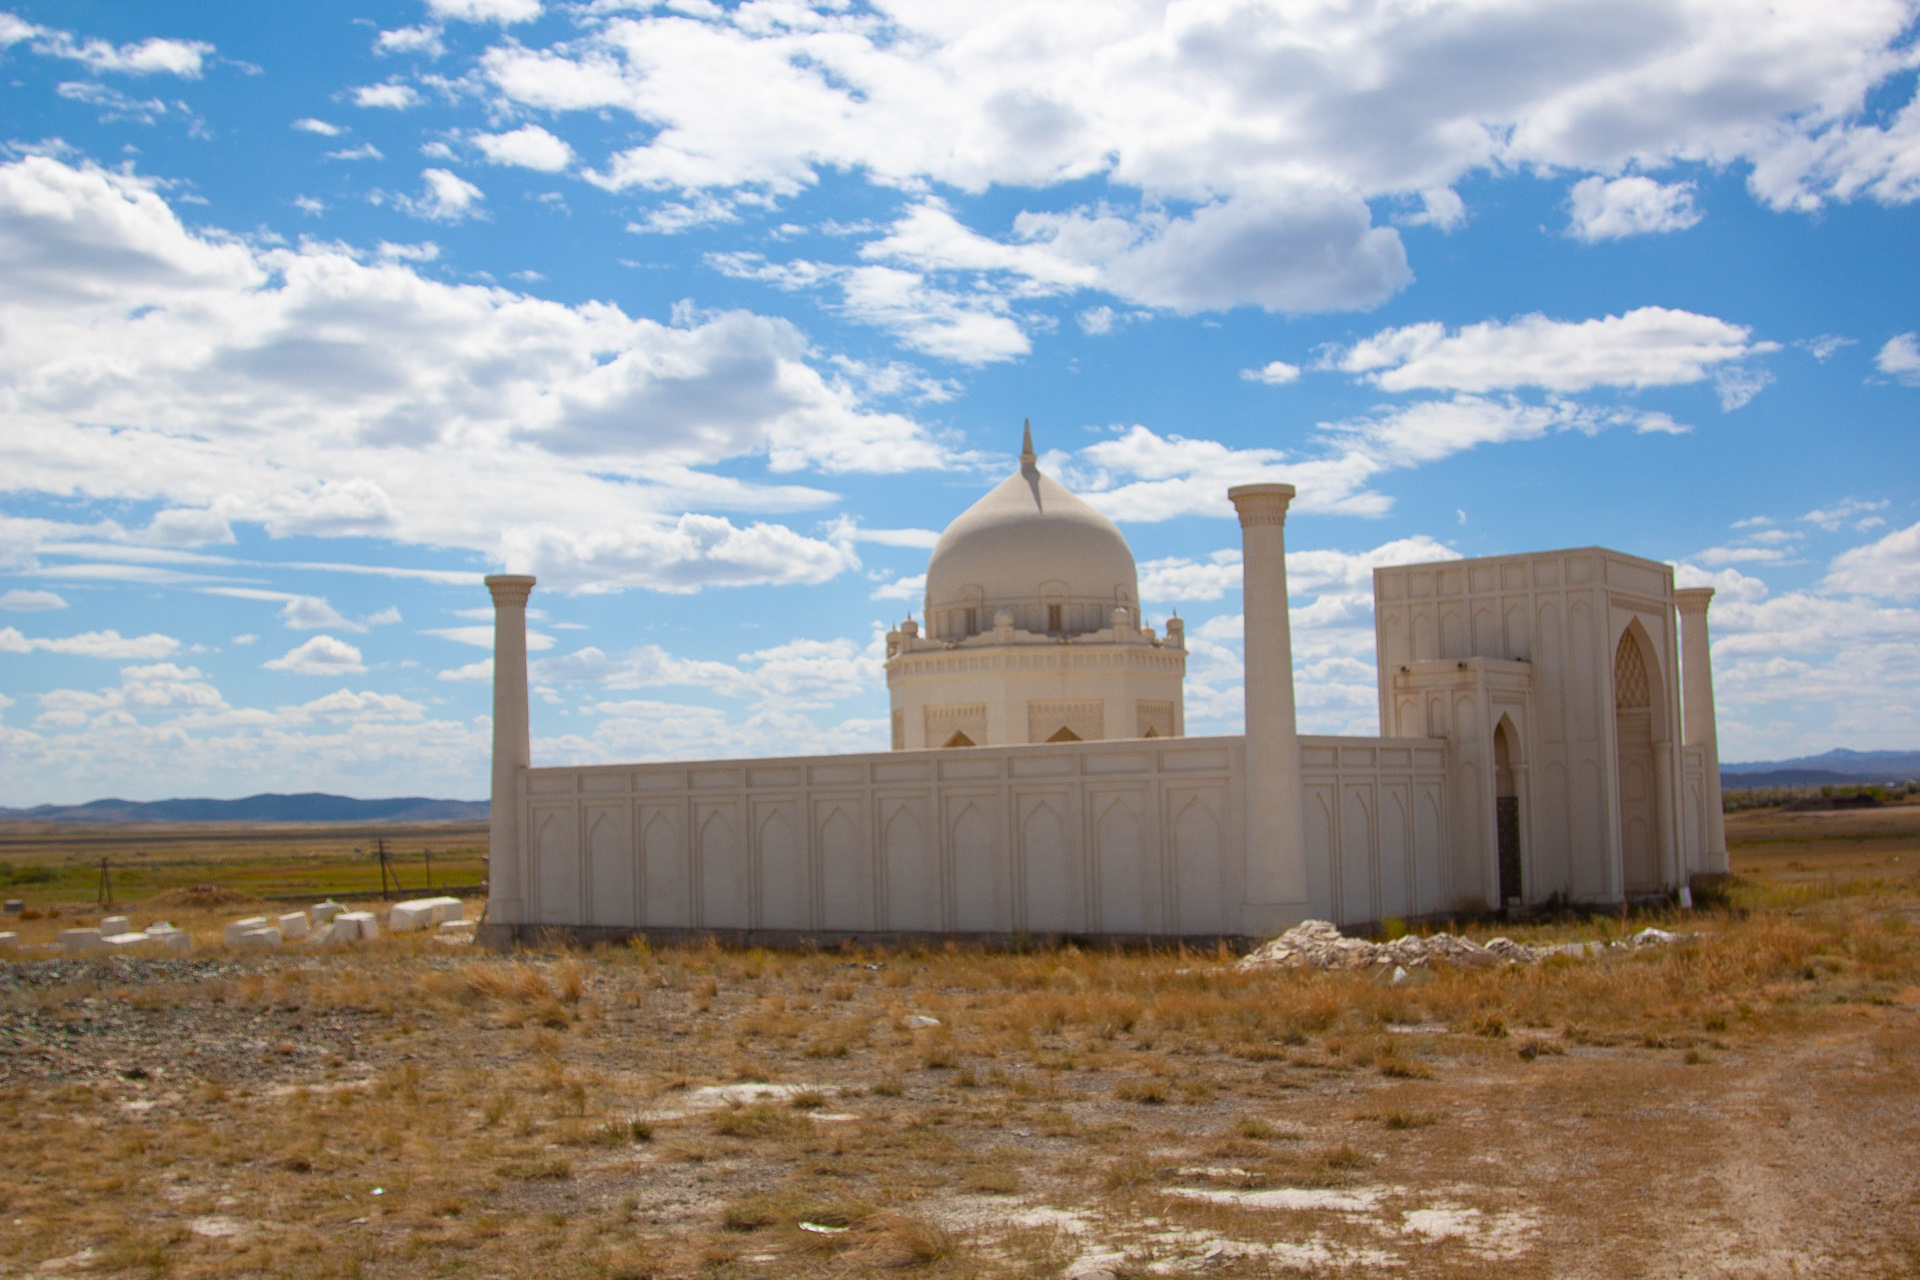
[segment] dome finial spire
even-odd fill
[[[1022,472],[1033,472],[1037,466],[1037,458],[1033,448],[1030,419],[1025,419],[1023,423],[1023,444],[1020,458]]]

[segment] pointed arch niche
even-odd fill
[[[1622,887],[1628,896],[1658,892],[1661,886],[1660,849],[1660,759],[1665,753],[1664,718],[1655,713],[1665,703],[1656,652],[1638,618],[1623,630],[1614,654],[1613,679]]]

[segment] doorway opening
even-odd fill
[[[1499,891],[1502,905],[1523,900],[1523,885],[1520,810],[1513,766],[1514,750],[1511,722],[1503,717],[1495,731],[1494,746],[1496,784],[1496,821]]]

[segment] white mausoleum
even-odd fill
[[[931,553],[923,629],[910,619],[887,636],[892,751],[838,756],[533,768],[529,747],[525,615],[532,577],[489,577],[496,613],[490,896],[483,936],[497,943],[559,929],[586,940],[643,933],[771,944],[959,936],[992,941],[1054,936],[1122,939],[1258,937],[1310,916],[1350,925],[1554,902],[1608,904],[1675,892],[1727,871],[1704,589],[1675,590],[1671,566],[1595,547],[1396,567],[1374,573],[1381,737],[1300,736],[1296,728],[1283,529],[1293,487],[1258,483],[1228,490],[1243,527],[1245,734],[1195,738],[1183,735],[1184,641],[1176,618],[1161,638],[1142,623],[1133,557],[1118,527],[1038,470],[1029,435],[1018,470],[952,523]]]

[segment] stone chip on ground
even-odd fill
[[[1269,941],[1240,960],[1235,967],[1246,972],[1272,968],[1363,969],[1378,965],[1410,970],[1437,962],[1483,967],[1507,963],[1532,964],[1552,955],[1585,956],[1610,949],[1599,942],[1579,942],[1537,947],[1498,936],[1483,944],[1444,932],[1425,937],[1407,935],[1382,944],[1343,935],[1335,925],[1323,920],[1306,920]],[[1635,948],[1691,942],[1696,936],[1649,927],[1628,940],[1611,943],[1612,948]]]

